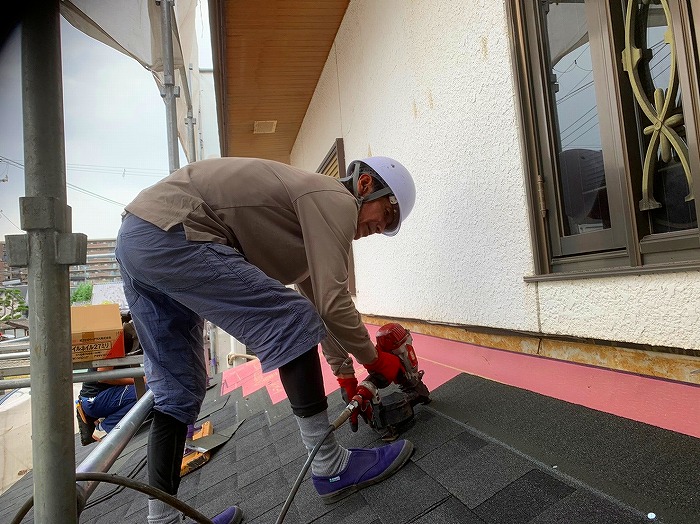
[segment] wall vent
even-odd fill
[[[275,120],[270,120],[266,121],[254,121],[254,127],[253,134],[265,134],[274,133],[276,129],[277,121]]]

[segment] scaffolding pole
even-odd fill
[[[96,448],[77,468],[77,473],[100,472],[107,472],[139,429],[153,408],[154,402],[154,395],[149,389],[101,442]],[[77,488],[78,503],[81,513],[88,499],[98,485],[99,481],[83,481],[78,483]]]
[[[86,236],[71,234],[70,210],[67,206],[60,31],[59,0],[47,0],[27,9],[22,20],[22,80],[25,181],[25,197],[20,199],[21,227],[28,234],[7,236],[8,264],[17,267],[28,266],[29,324],[32,403],[32,439],[35,523],[77,522],[76,493],[74,462],[75,451],[74,442],[69,287],[69,264],[84,263],[86,251]]]
[[[188,145],[191,161],[197,161],[197,150],[195,136],[195,126],[197,122],[193,115],[193,107],[191,97],[192,75],[192,71],[193,69],[192,64],[189,64],[186,85],[188,86],[186,99],[187,105],[187,113],[186,122],[188,134]]]
[[[179,89],[175,84],[174,70],[173,35],[172,30],[173,26],[172,13],[173,0],[160,0],[162,43],[163,75],[164,76],[161,94],[164,100],[166,111],[167,144],[169,161],[169,169],[171,173],[179,168],[179,158],[176,99],[179,95]]]

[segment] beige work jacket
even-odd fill
[[[217,242],[235,247],[243,253],[247,260],[275,279],[286,285],[293,284],[314,304],[330,334],[322,344],[325,355],[335,374],[353,372],[349,352],[362,364],[376,359],[376,351],[348,290],[348,268],[350,247],[357,227],[358,203],[352,194],[336,179],[269,160],[227,157],[200,161],[187,165],[142,192],[126,207],[127,211],[165,230],[182,223],[187,237],[191,241]]]

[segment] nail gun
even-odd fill
[[[400,359],[405,371],[398,379],[398,391],[389,392],[389,383],[380,375],[370,374],[367,380],[362,383],[373,394],[371,427],[382,434],[382,440],[393,440],[397,438],[399,433],[399,427],[412,420],[414,415],[413,407],[418,404],[426,404],[430,402],[430,392],[422,380],[425,371],[418,369],[418,361],[413,346],[413,342],[410,332],[398,323],[388,323],[381,327],[376,333],[376,344],[377,350],[392,353]],[[378,390],[386,389],[387,394]]]

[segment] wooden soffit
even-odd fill
[[[265,158],[289,163],[290,153],[347,7],[350,0],[210,0],[210,15],[214,70],[222,156],[240,156]]]

